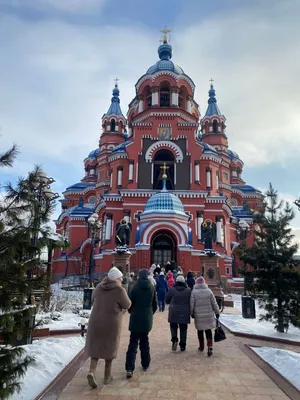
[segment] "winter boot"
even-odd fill
[[[212,356],[213,354],[213,350],[212,339],[207,339],[208,352],[207,353],[208,357]]]
[[[93,371],[90,371],[87,376],[88,383],[91,388],[97,388],[97,383],[95,379],[95,376]]]
[[[112,360],[105,360],[105,365],[104,380],[104,384],[107,385],[113,380],[113,377],[111,375],[112,364]]]
[[[199,339],[199,346],[198,350],[202,352],[204,351],[204,339]]]
[[[131,379],[133,376],[133,371],[128,370],[127,372],[126,370],[126,377],[127,379]]]
[[[177,349],[178,343],[178,339],[176,338],[172,338],[172,350],[174,353]]]
[[[185,351],[186,349],[186,343],[182,342],[180,342],[179,346],[180,344],[180,349],[181,351]]]

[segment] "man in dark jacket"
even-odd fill
[[[163,272],[161,272],[157,281],[156,287],[157,295],[159,310],[160,312],[164,312],[165,308],[165,300],[166,294],[168,290],[168,285]]]
[[[193,290],[195,283],[195,279],[193,274],[190,270],[187,275],[187,279],[186,280],[188,287],[192,290]]]
[[[126,363],[125,365],[127,378],[132,378],[135,367],[135,363],[138,346],[139,345],[141,356],[141,360],[142,368],[146,371],[149,367],[151,359],[150,355],[149,334],[152,328],[153,320],[153,315],[157,309],[157,303],[156,292],[154,287],[148,278],[148,270],[144,269],[139,271],[139,276],[135,285],[129,294],[132,304],[129,310],[130,315],[129,330],[131,332],[129,345],[126,357]]]
[[[171,337],[172,345],[172,350],[175,351],[177,350],[178,340],[178,325],[180,330],[180,344],[181,351],[185,351],[186,349],[187,331],[188,325],[190,322],[190,305],[191,289],[187,287],[183,276],[179,275],[176,280],[176,284],[171,288],[169,290],[166,296],[166,303],[170,304],[169,311],[168,321],[170,324]]]

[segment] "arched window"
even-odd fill
[[[166,163],[167,167],[168,167],[166,172],[167,176],[166,186],[168,190],[175,190],[175,159],[173,153],[168,150],[160,150],[155,154],[153,162],[153,189],[160,190],[162,189],[162,171],[161,167]]]
[[[111,122],[111,132],[115,132],[116,127],[116,123],[115,119],[112,119]]]
[[[213,120],[213,133],[217,133],[218,131],[218,124],[217,120]]]
[[[165,85],[163,85],[160,89],[160,107],[170,107],[170,90],[169,86]]]

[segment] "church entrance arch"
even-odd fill
[[[167,262],[172,260],[176,261],[176,251],[177,245],[175,236],[171,232],[167,231],[158,231],[153,237],[151,241],[151,263],[159,264],[161,266],[165,266]]]
[[[157,152],[154,157],[153,162],[153,189],[158,190],[162,190],[162,175],[163,173],[161,168],[165,163],[168,167],[166,172],[167,176],[166,185],[167,190],[175,190],[175,168],[174,166],[175,162],[175,158],[172,152],[166,149],[162,149]]]

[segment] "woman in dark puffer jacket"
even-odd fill
[[[188,288],[183,276],[179,275],[174,286],[170,288],[166,296],[166,303],[170,304],[169,311],[168,321],[170,324],[172,346],[172,350],[177,351],[178,339],[178,326],[180,331],[180,340],[179,344],[181,351],[185,351],[186,349],[187,331],[188,325],[190,322],[190,304],[191,290],[192,289]]]

